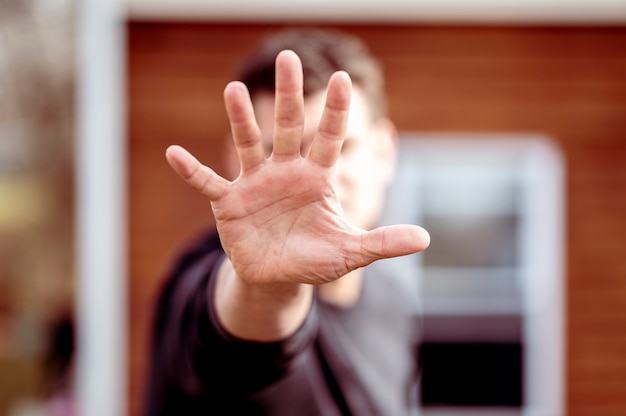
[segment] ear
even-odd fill
[[[376,156],[379,160],[384,181],[388,184],[394,179],[397,161],[398,143],[398,132],[393,122],[387,118],[380,118],[374,122],[373,126],[374,138],[374,145]]]
[[[226,136],[222,146],[222,155],[224,163],[225,172],[227,176],[226,179],[231,181],[235,179],[239,176],[240,172],[240,165],[238,157],[231,134],[229,132]]]

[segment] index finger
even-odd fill
[[[333,74],[330,79],[328,85],[326,101],[321,120],[312,143],[309,155],[310,159],[322,166],[327,167],[333,166],[336,162],[340,154],[347,127],[352,86],[350,77],[345,71],[340,71]]]

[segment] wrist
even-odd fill
[[[216,276],[217,280],[213,298],[208,300],[214,303],[220,323],[233,335],[243,339],[268,342],[283,339],[294,333],[300,326],[306,317],[311,306],[313,287],[309,285],[297,283],[265,283],[260,285],[252,284],[241,279],[236,273],[229,259],[225,257]]]

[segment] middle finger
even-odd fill
[[[293,51],[286,50],[279,53],[276,59],[276,77],[274,134],[273,153],[272,158],[292,158],[300,155],[300,151],[304,122],[303,75],[301,61]]]

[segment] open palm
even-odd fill
[[[305,158],[300,154],[304,121],[304,105],[302,91],[302,69],[299,59],[293,52],[283,51],[276,60],[276,99],[273,154],[268,158],[264,154],[261,133],[256,122],[250,98],[245,85],[234,81],[225,88],[224,96],[235,145],[241,166],[240,176],[231,182],[221,177],[179,146],[168,147],[166,155],[171,167],[192,186],[210,199],[222,245],[238,276],[248,283],[258,285],[282,282],[321,284],[336,280],[351,271],[379,259],[409,254],[422,250],[428,245],[428,234],[419,227],[411,225],[397,225],[366,231],[353,226],[345,219],[333,184],[334,168],[340,152],[347,124],[351,87],[349,76],[343,72],[334,73],[329,82],[325,108],[309,153]]]

